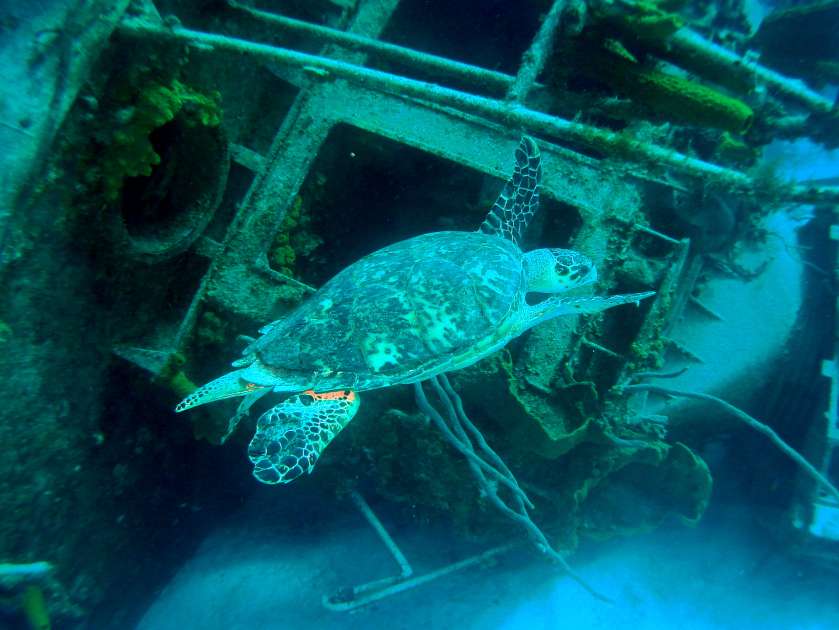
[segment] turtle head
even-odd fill
[[[528,292],[553,293],[561,293],[577,287],[592,283],[597,280],[596,268],[590,259],[576,251],[564,249],[539,249],[524,254],[524,267],[526,276]]]

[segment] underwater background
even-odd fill
[[[839,628],[839,383],[837,329],[839,162],[839,2],[746,0],[44,0],[0,5],[0,621],[2,629],[487,628]],[[451,249],[418,247],[375,268],[366,255],[430,232],[458,232]],[[559,254],[547,285],[529,252],[543,248],[578,251],[575,267]],[[507,253],[481,256],[476,230]],[[533,312],[557,304],[563,315],[538,322]],[[292,483],[259,473],[266,461]],[[179,401],[215,402],[175,413]]]

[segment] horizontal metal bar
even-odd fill
[[[620,155],[622,159],[640,162],[651,162],[672,168],[690,176],[712,180],[721,185],[756,192],[752,179],[746,174],[691,157],[668,148],[636,140],[627,136],[531,110],[521,105],[478,96],[426,82],[411,79],[323,57],[221,35],[191,30],[179,27],[164,28],[141,21],[125,20],[119,29],[122,34],[135,37],[154,38],[195,46],[202,50],[223,50],[273,62],[321,69],[335,76],[376,89],[425,100],[489,118],[510,126],[519,126],[532,132],[575,142],[604,152]],[[810,202],[839,202],[839,189],[794,188],[787,197],[789,201]]]
[[[678,64],[678,60],[673,57],[689,55],[702,64],[725,70],[732,77],[749,84],[762,83],[778,94],[805,107],[812,112],[827,113],[834,110],[834,103],[808,87],[803,81],[787,77],[758,63],[754,56],[744,56],[711,41],[689,28],[683,27],[664,40],[662,47],[670,52],[667,56]],[[630,14],[638,14],[647,10],[639,0],[588,0],[593,7],[609,12],[620,6]]]
[[[266,23],[325,42],[336,44],[346,48],[363,52],[382,58],[406,64],[416,69],[438,72],[472,83],[505,92],[514,84],[515,78],[509,75],[427,53],[388,43],[367,37],[291,18],[242,5],[232,0],[227,3],[230,7]]]
[[[509,552],[522,544],[514,542],[506,544],[424,574],[417,575],[404,579],[393,579],[392,583],[376,590],[369,589],[360,597],[353,597],[349,599],[344,599],[343,595],[323,596],[322,601],[323,606],[330,610],[337,611],[349,611],[372,603],[389,596],[404,592],[453,573],[486,563],[496,556]]]
[[[803,81],[789,78],[775,71],[758,64],[755,61],[739,55],[719,45],[705,39],[697,33],[687,28],[682,28],[672,35],[672,41],[677,45],[696,52],[728,66],[734,74],[743,76],[752,77],[770,87],[779,94],[802,105],[815,112],[828,113],[833,109],[833,102],[814,91],[809,89]]]
[[[235,162],[256,173],[261,172],[264,166],[265,158],[258,153],[242,145],[233,143],[230,146],[230,156]]]

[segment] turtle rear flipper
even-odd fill
[[[241,369],[229,373],[210,382],[194,391],[176,406],[175,411],[181,412],[194,407],[223,399],[248,395],[260,391],[269,391],[272,387],[271,385],[259,384],[253,382],[247,378],[248,370]]]
[[[288,483],[304,473],[311,473],[319,456],[332,440],[352,419],[361,403],[356,392],[348,390],[324,393],[316,393],[310,390],[300,394],[292,396],[268,411],[259,418],[255,434],[248,448],[248,455],[254,466],[253,476],[259,481],[268,484]]]

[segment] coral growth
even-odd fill
[[[151,175],[152,170],[162,159],[153,146],[151,135],[156,131],[177,118],[188,126],[218,126],[221,120],[220,97],[219,93],[205,94],[175,79],[165,83],[145,77],[135,81],[123,79],[109,91],[108,112],[97,120],[98,128],[93,134],[95,148],[86,175],[88,185],[99,190],[106,201],[111,202],[118,198],[125,178]]]
[[[269,260],[272,268],[289,277],[297,276],[295,265],[299,256],[307,257],[322,244],[323,240],[312,231],[310,216],[301,196],[297,196],[285,216],[269,253]]]
[[[743,133],[749,129],[754,117],[754,111],[745,103],[687,77],[662,70],[655,66],[640,61],[617,41],[607,40],[605,45],[590,49],[585,59],[580,59],[579,69],[595,80],[605,84],[663,119],[679,123],[724,130],[733,133]]]

